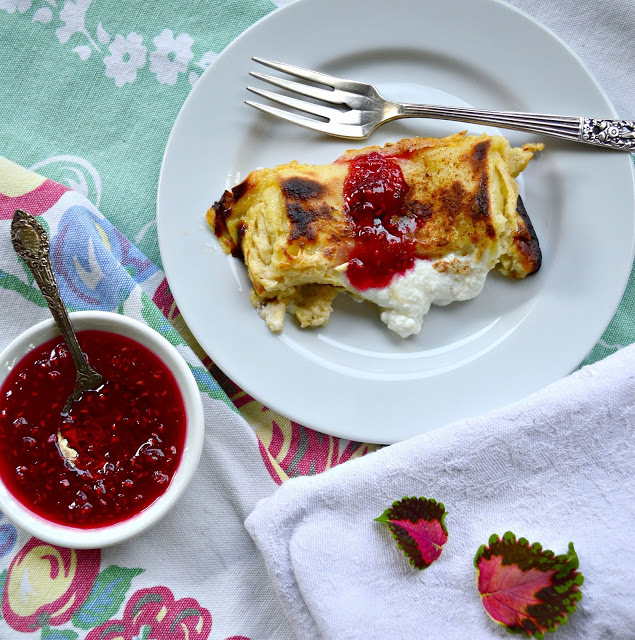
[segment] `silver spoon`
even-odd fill
[[[31,215],[21,210],[15,210],[11,226],[11,238],[14,249],[30,269],[60,330],[73,359],[77,373],[74,391],[68,399],[61,415],[67,416],[74,401],[79,400],[85,391],[99,389],[104,383],[103,377],[92,369],[83,353],[72,325],[66,308],[62,300],[56,278],[50,260],[50,245],[48,236],[43,226]],[[75,466],[75,461],[78,457],[78,453],[68,445],[67,441],[58,429],[57,436],[57,443],[60,453],[71,466]]]

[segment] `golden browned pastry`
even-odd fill
[[[225,252],[244,258],[253,287],[252,301],[273,331],[281,331],[287,310],[293,312],[303,328],[326,324],[336,295],[340,290],[375,303],[382,309],[381,319],[402,337],[417,333],[431,303],[440,304],[472,298],[481,292],[487,273],[494,267],[509,278],[521,278],[540,269],[541,256],[538,241],[518,195],[515,179],[542,144],[529,144],[514,149],[503,136],[469,136],[461,133],[443,138],[412,138],[378,147],[351,150],[329,165],[305,165],[296,162],[251,172],[244,181],[222,195],[206,215]]]

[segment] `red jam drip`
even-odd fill
[[[51,521],[80,528],[103,527],[126,519],[143,510],[165,492],[179,463],[185,439],[186,416],[183,401],[174,376],[158,357],[142,345],[129,338],[109,332],[89,330],[79,332],[78,339],[91,364],[107,381],[99,390],[87,392],[74,404],[66,419],[60,413],[74,388],[75,367],[67,347],[58,337],[33,350],[16,365],[0,389],[0,476],[11,493],[30,510]],[[74,468],[64,460],[58,449],[56,433],[58,429],[79,454]]]
[[[356,157],[349,164],[349,169],[344,184],[345,211],[355,224],[355,246],[350,256],[346,274],[352,285],[361,290],[388,286],[395,275],[404,273],[415,265],[415,244],[408,233],[414,230],[417,222],[406,214],[405,200],[408,188],[398,163],[376,152]]]

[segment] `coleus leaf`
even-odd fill
[[[418,569],[425,569],[440,556],[443,546],[447,541],[448,535],[444,520],[446,513],[444,505],[436,500],[423,497],[405,497],[395,502],[379,517],[374,520],[384,524],[388,527],[399,548],[403,551],[412,565]]]
[[[486,612],[497,622],[513,633],[524,633],[530,637],[542,639],[545,632],[550,632],[567,621],[567,615],[573,612],[582,596],[579,587],[584,581],[582,574],[577,571],[579,564],[577,555],[570,541],[567,554],[555,555],[553,551],[543,549],[539,543],[529,544],[525,538],[517,539],[513,532],[506,532],[502,539],[495,534],[490,537],[488,545],[482,545],[477,552],[474,561],[477,572],[477,584]]]

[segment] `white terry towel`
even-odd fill
[[[508,638],[507,632],[487,616],[476,588],[475,552],[494,533],[501,535],[509,530],[558,554],[566,553],[569,541],[573,541],[585,579],[582,598],[567,624],[556,630],[557,639],[635,639],[635,348],[634,344],[596,364],[589,366],[509,407],[478,418],[464,420],[347,463],[316,476],[289,480],[271,497],[260,501],[244,523],[260,550],[287,617],[299,639],[462,640]],[[412,568],[383,525],[372,520],[403,496],[423,496],[443,502],[448,512],[445,522],[450,536],[439,559],[422,572]]]

